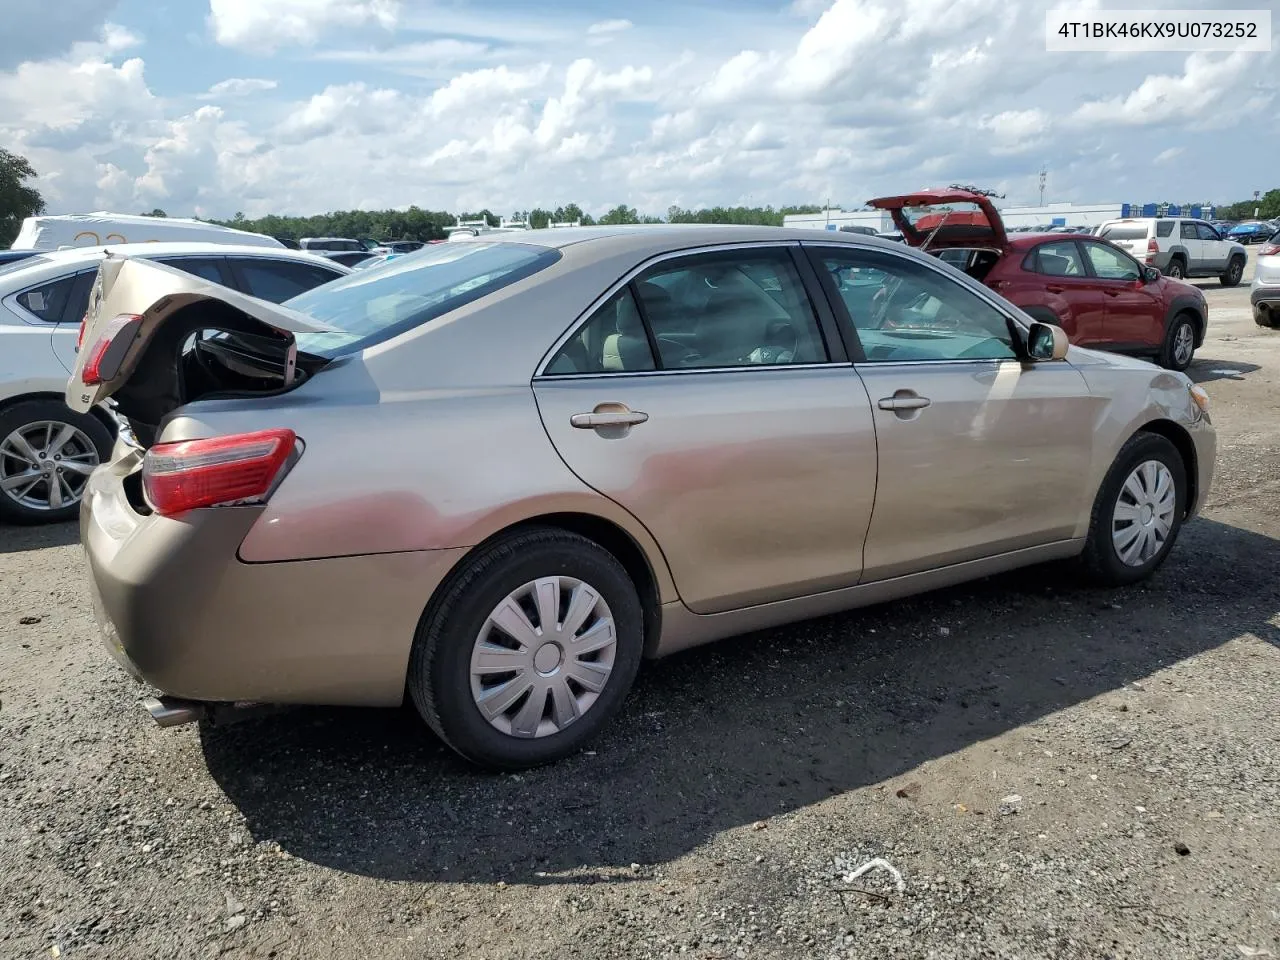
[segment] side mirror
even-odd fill
[[[1142,278],[1144,283],[1152,283],[1158,280],[1162,275],[1160,270],[1153,266],[1144,266],[1142,269]]]
[[[1067,334],[1061,327],[1039,322],[1031,324],[1027,342],[1028,353],[1031,359],[1036,362],[1064,360],[1068,354],[1069,342]]]

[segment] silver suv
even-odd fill
[[[1176,279],[1217,276],[1223,286],[1236,286],[1241,281],[1247,261],[1245,246],[1224,238],[1213,225],[1203,220],[1174,217],[1117,219],[1100,224],[1096,233],[1161,271],[1165,275]]]

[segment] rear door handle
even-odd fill
[[[623,410],[574,414],[570,418],[571,427],[582,429],[595,429],[613,427],[638,425],[647,422],[649,414],[638,411]]]
[[[1047,292],[1056,293],[1064,293],[1065,287],[1055,284],[1048,284],[1045,288]]]
[[[880,409],[894,411],[922,409],[931,405],[931,399],[913,395],[895,395],[894,397],[882,398],[877,402]]]
[[[1118,291],[1113,290],[1109,289],[1104,289],[1103,291],[1105,295],[1112,297],[1116,297],[1120,295]]]

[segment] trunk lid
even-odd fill
[[[983,247],[1004,250],[1008,238],[1001,218],[989,197],[966,189],[923,189],[911,194],[873,199],[868,204],[877,209],[889,211],[905,242],[915,248],[928,244],[928,250]],[[939,207],[950,208],[943,210],[933,209]]]
[[[281,360],[282,389],[293,383],[296,358],[295,333],[333,331],[331,327],[288,308],[263,301],[166,265],[111,253],[101,263],[82,326],[75,364],[65,394],[67,405],[81,413],[132,386],[154,400],[162,395],[182,400],[193,399],[182,395],[183,364],[178,356],[171,362],[141,362],[161,339],[177,353],[192,334],[203,329],[227,331],[234,336],[237,349],[244,350],[244,344],[269,345],[272,361]],[[147,383],[130,384],[135,374]]]

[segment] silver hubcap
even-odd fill
[[[1175,336],[1174,353],[1176,361],[1181,365],[1189,363],[1194,347],[1194,334],[1190,325],[1185,323],[1179,327]]]
[[[1117,554],[1123,563],[1130,566],[1142,566],[1158,553],[1167,540],[1173,525],[1176,502],[1176,491],[1172,474],[1165,464],[1155,460],[1143,462],[1133,470],[1123,485],[1113,513],[1113,543]]]
[[[507,735],[525,738],[543,737],[559,732],[587,713],[604,689],[613,667],[617,644],[615,623],[607,603],[593,587],[575,578],[560,576],[537,579],[510,593],[490,614],[476,640],[471,659],[471,687],[474,703],[491,725]]]
[[[39,511],[57,510],[76,504],[81,498],[89,475],[99,462],[97,450],[90,438],[73,425],[58,421],[37,421],[17,428],[0,443],[0,491],[22,507]]]

